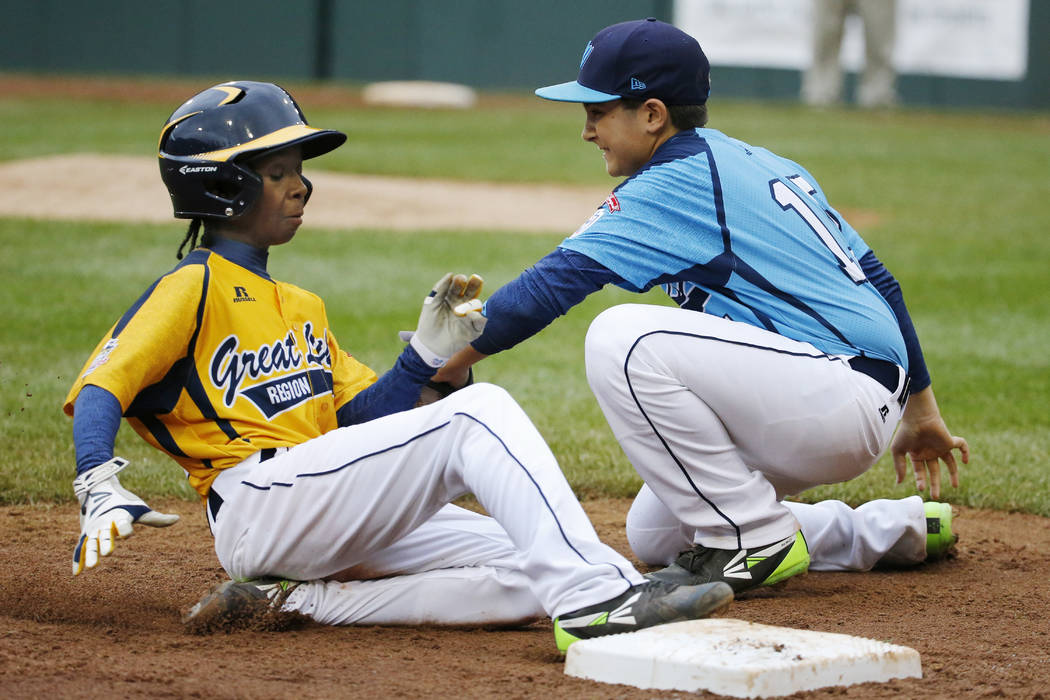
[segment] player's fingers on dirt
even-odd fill
[[[957,489],[959,485],[958,466],[953,453],[949,450],[943,458],[944,461],[948,469],[951,485]]]
[[[96,533],[98,544],[98,552],[100,556],[108,556],[114,551],[116,539],[129,537],[133,532],[131,515],[124,511],[120,509],[113,511],[114,515],[108,522],[104,521],[98,527]]]
[[[924,491],[926,487],[926,478],[925,461],[919,458],[915,455],[910,455],[912,462],[915,479],[916,487],[919,492]]]
[[[84,568],[89,569],[93,568],[97,565],[100,558],[100,552],[105,545],[101,542],[101,531],[96,531],[87,534],[84,546],[83,558]]]
[[[940,463],[937,457],[926,461],[926,467],[930,476],[930,497],[935,500],[939,497],[940,493],[941,478],[940,469]]]
[[[97,534],[87,537],[85,548],[85,568],[93,568],[97,565],[99,558],[99,539]]]
[[[900,484],[903,483],[907,470],[907,458],[905,452],[894,448],[892,454],[896,478],[896,484]]]
[[[82,572],[85,568],[88,568],[86,563],[87,557],[88,538],[86,534],[82,534],[74,550],[72,564],[73,575],[75,576]]]
[[[113,526],[111,522],[110,527],[102,526],[96,532],[97,547],[99,556],[103,557],[111,554],[114,548]]]

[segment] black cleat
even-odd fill
[[[206,632],[221,628],[234,628],[245,625],[268,614],[278,614],[291,592],[299,586],[301,582],[279,579],[253,579],[246,581],[227,581],[213,586],[203,598],[185,613],[181,621],[189,631]]]
[[[803,534],[799,531],[789,537],[770,545],[746,549],[734,550],[713,549],[697,545],[680,553],[672,565],[647,575],[649,579],[684,585],[693,585],[717,581],[727,582],[736,594],[761,586],[772,585],[808,570],[810,558]]]
[[[682,586],[656,581],[649,581],[632,587],[616,598],[557,617],[554,621],[555,638],[559,651],[564,653],[571,644],[582,639],[633,631],[665,623],[705,618],[727,608],[733,599],[733,591],[726,583],[718,582],[692,586]]]

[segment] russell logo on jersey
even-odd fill
[[[250,295],[245,287],[241,286],[234,286],[234,296],[233,301],[234,303],[245,302],[254,302],[257,300]]]

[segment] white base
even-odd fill
[[[869,682],[883,682],[894,678],[923,677],[919,655],[914,649],[858,637],[765,625],[732,619],[718,618],[666,624],[634,632],[579,641],[569,647],[565,662],[566,675],[642,688],[690,691],[704,690],[734,697],[756,698],[788,695],[799,691]]]
[[[366,104],[380,106],[426,108],[439,108],[466,109],[475,105],[477,97],[475,91],[470,87],[458,84],[428,81],[389,81],[369,84],[363,89],[362,98]]]

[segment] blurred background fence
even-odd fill
[[[135,0],[0,0],[0,72],[286,78],[368,82],[384,80],[429,80],[455,82],[486,90],[517,91],[571,78],[587,40],[604,25],[650,15],[676,24],[699,38],[715,65],[714,87],[720,96],[797,99],[809,43],[813,0],[381,0],[226,0],[170,0],[164,3]],[[941,106],[989,106],[1024,109],[1050,108],[1050,0],[898,0],[898,28],[894,59],[899,68],[898,91],[902,103]],[[843,47],[843,62],[852,70],[862,52],[858,29],[850,23]],[[847,74],[847,96],[854,88],[854,71]]]

